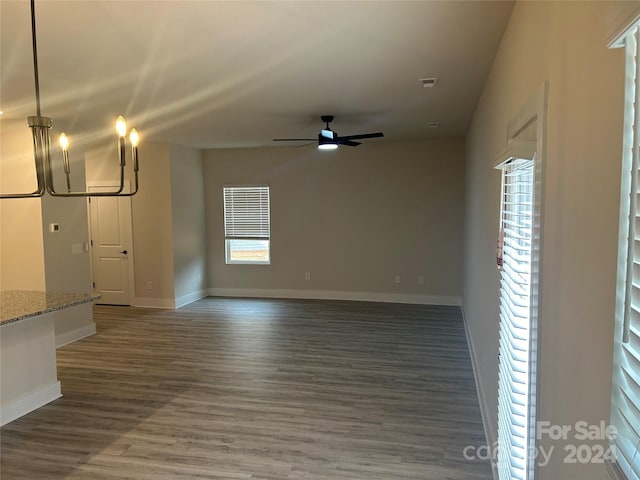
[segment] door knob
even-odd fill
[[[126,255],[128,252],[127,250],[124,250],[119,253],[121,253]]]

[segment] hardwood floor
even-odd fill
[[[175,311],[101,306],[94,308],[98,334],[58,350],[58,373],[64,397],[1,428],[0,472],[2,480],[117,479],[240,479],[263,480],[288,479],[383,479],[492,479],[489,464],[464,460],[463,450],[466,445],[481,446],[485,443],[473,377],[459,308],[451,307],[328,301],[206,298]]]

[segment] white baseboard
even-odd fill
[[[205,290],[201,290],[196,292],[195,292],[176,298],[175,303],[175,308],[179,308],[183,306],[198,300],[207,296],[209,291]]]
[[[21,398],[0,407],[0,427],[50,402],[62,396],[60,382],[56,382],[36,390]]]
[[[493,445],[496,445],[497,435],[495,439],[488,422],[490,413],[487,408],[482,384],[480,381],[478,366],[479,364],[474,346],[464,312],[462,305],[461,307],[464,329],[471,360],[474,378],[481,415],[485,437],[487,444],[491,449]],[[498,479],[497,467],[495,463],[491,462],[492,475],[494,480]]]
[[[131,306],[137,307],[148,308],[171,309],[176,309],[176,304],[175,300],[171,299],[155,298],[134,298],[133,305]]]
[[[447,296],[412,294],[405,294],[369,292],[333,291],[321,290],[272,289],[245,289],[223,288],[210,288],[207,293],[211,296],[274,298],[307,299],[341,300],[415,304],[461,306],[461,298],[454,296]]]
[[[96,334],[96,326],[94,322],[91,323],[82,327],[63,333],[59,335],[56,335],[55,340],[56,348],[59,348],[63,346],[74,342],[81,339]]]

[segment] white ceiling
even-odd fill
[[[283,145],[270,141],[277,137],[314,137],[322,126],[319,115],[335,114],[334,129],[341,135],[383,130],[386,139],[365,140],[369,142],[464,136],[514,3],[503,1],[210,1],[36,1],[36,6],[42,113],[53,118],[54,126],[68,128],[71,138],[98,139],[120,112],[149,139],[205,148]],[[28,0],[0,0],[0,108],[2,121],[35,115],[35,108]],[[423,89],[419,78],[439,77],[437,88]],[[440,129],[427,128],[428,122],[440,122]]]

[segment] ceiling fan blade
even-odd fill
[[[315,141],[318,139],[312,138],[280,138],[276,139],[272,139],[272,141]]]
[[[341,145],[345,145],[354,147],[359,145],[361,144],[360,142],[356,142],[351,140],[345,139],[345,137],[341,137],[337,139],[337,143]]]
[[[382,137],[384,136],[382,132],[378,132],[376,133],[372,133],[353,135],[342,136],[338,138],[340,139],[351,140],[359,139],[372,138]]]

